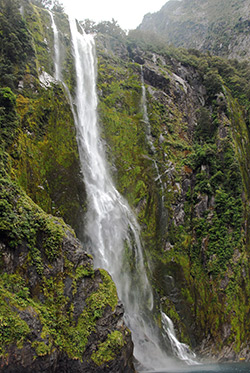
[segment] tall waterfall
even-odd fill
[[[75,19],[70,19],[70,27],[72,39],[72,46],[75,64],[76,80],[76,87],[74,100],[70,95],[69,91],[63,82],[70,100],[75,122],[81,167],[87,194],[88,204],[85,233],[88,238],[90,250],[94,257],[95,267],[105,268],[111,275],[117,287],[119,297],[125,306],[125,320],[132,333],[135,357],[145,369],[162,369],[173,362],[166,352],[166,342],[163,335],[154,318],[155,303],[152,289],[149,281],[144,263],[143,251],[140,239],[140,229],[135,217],[128,204],[116,189],[109,174],[104,151],[100,137],[98,124],[97,107],[98,102],[96,90],[96,79],[97,73],[95,43],[92,35],[87,35],[77,24]],[[59,50],[59,41],[58,34],[52,13],[50,13],[54,32],[55,52],[55,78],[61,81]]]
[[[55,22],[53,14],[50,10],[48,10],[49,14],[50,14],[52,27],[54,38],[54,63],[55,71],[54,78],[59,81],[60,79],[61,81],[61,74],[60,55],[60,50],[59,37],[59,33],[56,25]]]

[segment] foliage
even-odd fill
[[[26,68],[26,64],[28,64],[30,59],[34,58],[34,52],[32,46],[30,35],[19,11],[17,0],[0,0],[0,21],[1,25],[0,44],[0,82],[2,86],[8,86],[12,89],[16,89],[19,81],[24,73]]]
[[[223,343],[221,337],[224,325],[231,324],[231,331],[224,344],[234,343],[236,350],[248,336],[248,305],[249,287],[247,246],[249,242],[250,223],[249,214],[249,98],[249,64],[226,60],[193,50],[176,49],[166,44],[162,37],[140,30],[130,31],[128,39],[116,21],[97,24],[90,21],[83,23],[87,30],[97,32],[98,68],[99,116],[112,174],[120,191],[124,194],[137,213],[155,288],[162,299],[162,304],[178,326],[181,337],[184,341],[190,331],[199,343],[201,337],[212,337],[218,346]],[[85,196],[83,190],[71,109],[62,86],[54,83],[45,88],[39,85],[37,77],[43,70],[53,76],[53,35],[50,17],[45,7],[52,5],[47,1],[22,2],[24,9],[24,20],[20,15],[16,1],[0,1],[2,30],[0,36],[0,118],[4,152],[0,151],[1,175],[0,225],[3,243],[16,255],[22,248],[27,254],[27,259],[16,274],[4,274],[1,278],[1,320],[3,327],[1,351],[4,355],[12,343],[30,343],[37,356],[45,356],[55,349],[66,352],[71,358],[81,359],[90,337],[96,332],[96,325],[108,309],[114,310],[118,300],[114,284],[106,273],[101,271],[98,287],[84,299],[85,305],[79,316],[65,293],[66,276],[72,281],[72,294],[76,295],[82,281],[92,282],[97,274],[90,265],[76,266],[64,258],[64,272],[47,278],[44,271],[62,257],[62,242],[68,227],[36,206],[34,201],[47,212],[62,216],[75,227],[84,208]],[[70,36],[67,19],[57,8],[56,21],[59,27],[62,52],[62,73],[73,94],[75,84],[75,75],[70,52]],[[114,331],[100,341],[98,348],[90,357],[98,365],[106,364],[122,349],[125,343],[119,331]],[[148,70],[165,79],[166,91],[152,83],[149,75],[145,81],[148,124],[143,115],[141,76]],[[27,323],[21,317],[20,311],[34,312],[42,327],[39,341],[32,340]],[[29,288],[28,272],[30,268],[40,279],[35,290]],[[175,290],[168,291],[166,276],[172,276],[176,282]],[[142,67],[133,61],[136,55],[141,57]],[[176,75],[184,79],[185,86],[176,80]],[[18,184],[28,193],[32,200],[27,197]],[[162,276],[156,270],[162,266]],[[188,22],[187,31],[193,26]],[[36,294],[42,294],[43,302]],[[2,256],[1,267],[4,271]]]
[[[210,113],[208,109],[204,107],[201,108],[197,110],[197,125],[195,131],[195,139],[199,142],[207,142],[212,138],[214,134],[215,126],[212,122],[211,114]]]
[[[92,354],[91,358],[95,363],[96,365],[100,366],[114,359],[116,355],[124,345],[124,342],[122,333],[118,331],[115,331],[108,335],[107,339],[103,342],[99,344],[98,349],[95,353]]]
[[[215,97],[214,96],[222,91],[222,81],[219,75],[216,71],[210,70],[209,70],[207,74],[204,77],[204,84],[207,90],[207,94],[211,97]]]
[[[17,133],[17,130],[19,123],[16,111],[16,97],[9,87],[4,88],[0,88],[0,133],[2,140],[2,144],[3,148],[9,147],[12,143]]]
[[[84,307],[76,321],[74,306],[71,300],[65,294],[65,278],[72,278],[72,294],[75,295],[82,281],[88,279],[93,285],[97,279],[97,275],[90,263],[83,264],[78,266],[66,259],[65,254],[62,250],[62,242],[70,228],[61,221],[49,216],[29,199],[21,189],[7,177],[1,179],[1,195],[0,218],[1,241],[0,264],[0,326],[1,330],[0,349],[1,357],[7,358],[9,346],[13,344],[22,349],[23,343],[29,343],[34,349],[37,356],[44,356],[52,352],[56,348],[67,353],[70,358],[81,360],[91,333],[95,332],[96,323],[104,314],[108,306],[113,312],[118,301],[115,285],[109,275],[103,269],[99,275],[98,285],[82,300]],[[15,269],[15,273],[11,274],[5,272],[8,268],[4,265],[3,258],[8,250],[17,254],[22,253],[23,263]],[[37,331],[39,339],[35,338],[36,333],[31,334],[29,327],[24,319],[24,315],[28,315],[26,319],[37,318],[42,327]],[[56,260],[63,262],[64,272],[52,270],[48,277],[48,268],[56,267]],[[31,272],[38,282],[33,285],[29,278]],[[117,357],[112,355],[111,359]]]
[[[33,3],[38,6],[50,9],[54,10],[52,11],[61,12],[61,14],[64,10],[63,6],[61,2],[57,0],[32,0]]]
[[[25,241],[31,253],[31,260],[35,265],[37,271],[40,275],[43,269],[42,258],[40,251],[37,245],[42,245],[44,247],[47,258],[52,261],[58,256],[61,249],[62,239],[65,233],[61,225],[56,225],[54,218],[48,218],[46,214],[34,204],[34,202],[25,196],[24,192],[8,178],[2,178],[0,190],[1,195],[0,226],[2,239],[7,241],[9,246],[14,249],[21,245]],[[40,243],[37,242],[37,236],[39,233],[43,237]]]

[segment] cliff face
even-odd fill
[[[99,119],[112,175],[120,191],[136,211],[141,228],[150,277],[163,309],[173,320],[180,340],[188,343],[200,353],[222,359],[237,360],[240,356],[249,360],[249,253],[250,215],[249,100],[249,67],[247,63],[231,62],[194,51],[176,50],[154,35],[137,30],[126,36],[115,23],[105,22],[99,25],[87,25],[97,32]],[[0,0],[2,33],[1,38],[0,82],[1,164],[1,295],[1,365],[5,371],[67,371],[106,372],[131,371],[132,345],[130,334],[122,322],[123,309],[118,301],[114,285],[106,272],[93,269],[91,257],[84,253],[69,227],[56,217],[61,217],[76,230],[77,236],[83,239],[81,228],[84,222],[85,194],[80,168],[72,112],[63,87],[52,78],[54,50],[50,15],[47,10],[28,1]],[[72,60],[70,35],[67,17],[60,10],[53,14],[59,30],[63,78],[72,94],[75,86],[75,75]],[[173,8],[189,2],[168,3]]]
[[[132,372],[133,347],[130,332],[123,323],[123,308],[118,299],[115,286],[109,275],[103,270],[94,270],[91,257],[86,253],[70,227],[63,222],[62,217],[77,230],[81,238],[82,217],[85,206],[85,191],[80,171],[74,124],[70,106],[62,86],[53,79],[53,35],[50,16],[48,11],[27,1],[9,1],[1,0],[0,5],[1,28],[0,129],[1,133],[0,166],[1,179],[0,186],[0,332],[0,364],[2,372]],[[70,54],[69,30],[64,28],[64,52],[69,60],[68,69],[72,68],[72,58]],[[69,24],[63,13],[58,13],[62,28]],[[67,81],[70,87],[70,72]]]
[[[189,342],[200,353],[223,359],[236,360],[240,357],[249,358],[248,310],[249,284],[249,146],[248,108],[248,78],[242,78],[249,67],[245,64],[236,63],[237,68],[221,58],[204,56],[198,52],[189,53],[168,47],[154,36],[137,31],[131,32],[127,41],[121,36],[117,37],[111,30],[109,35],[98,37],[100,117],[110,156],[110,161],[114,165],[113,172],[120,190],[126,196],[137,212],[142,229],[152,280],[161,299],[162,308],[173,320],[182,341]],[[145,118],[142,87],[142,74],[146,90],[147,121]],[[237,82],[242,81],[241,87]]]
[[[130,334],[122,321],[123,307],[118,301],[115,286],[110,277],[104,270],[94,270],[91,257],[84,252],[82,247],[69,228],[60,220],[48,215],[29,199],[21,189],[7,177],[1,179],[1,281],[1,308],[1,356],[0,360],[1,370],[5,372],[104,372],[132,371],[131,362],[133,349]]]
[[[203,51],[209,51],[216,55],[227,56],[230,58],[245,59],[249,57],[249,47],[250,5],[248,0],[223,0],[218,2],[214,0],[181,0],[183,1],[169,0],[158,13],[146,14],[139,28],[141,30],[155,32],[161,36],[167,42],[179,47],[194,48]]]
[[[61,86],[57,84],[53,77],[54,61],[53,32],[51,26],[51,19],[48,11],[27,1],[19,2],[2,0],[0,4],[1,8],[1,23],[3,31],[1,38],[1,61],[0,65],[1,75],[1,87],[8,87],[14,93],[11,113],[5,112],[2,122],[1,133],[9,153],[12,158],[12,173],[31,198],[47,212],[62,217],[80,234],[81,219],[76,217],[82,216],[85,205],[85,194],[83,182],[80,176],[80,169],[73,117],[71,111],[70,105]],[[59,13],[58,17],[65,32],[64,37],[64,43],[67,47],[61,49],[68,61],[66,69],[68,73],[67,83],[71,86],[69,79],[73,79],[73,74],[68,71],[72,69],[72,59],[70,52],[69,29],[67,19],[63,13]],[[2,106],[6,106],[4,90],[2,91]]]

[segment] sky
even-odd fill
[[[72,13],[78,20],[82,20],[88,18],[96,22],[107,21],[111,21],[113,17],[117,21],[121,28],[125,30],[134,29],[140,24],[145,14],[159,11],[161,8],[168,0],[61,0],[60,2],[64,4],[66,12]]]

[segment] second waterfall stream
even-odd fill
[[[152,288],[148,278],[144,262],[143,250],[140,238],[140,228],[134,215],[127,202],[116,189],[109,173],[104,151],[100,137],[97,112],[98,101],[96,87],[97,67],[95,45],[93,36],[85,33],[75,19],[70,18],[70,27],[72,42],[72,51],[74,59],[76,78],[75,97],[71,98],[71,104],[75,122],[81,167],[87,194],[88,207],[86,217],[85,235],[88,239],[90,250],[94,258],[95,267],[105,268],[111,275],[117,287],[118,295],[125,307],[125,322],[131,331],[134,344],[134,356],[144,369],[162,369],[175,363],[167,354],[167,344],[172,345],[172,340],[169,336],[169,329],[166,325],[166,318],[162,317],[162,328],[158,327],[154,318],[155,304]],[[55,49],[55,64],[56,71],[55,78],[59,77],[58,57],[56,53],[60,48],[56,44]],[[51,13],[54,36],[54,42],[59,43],[58,33]],[[184,356],[177,357],[190,363],[194,363],[188,354]],[[172,352],[176,353],[176,347]]]

